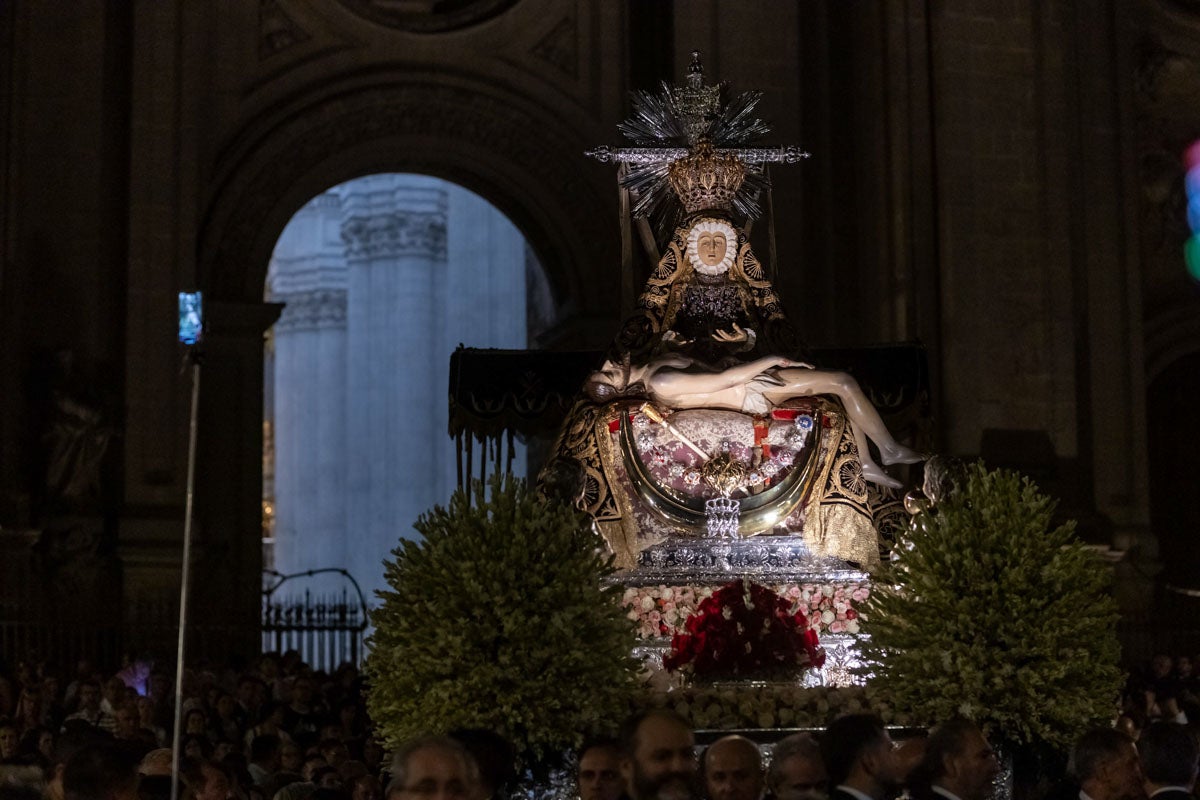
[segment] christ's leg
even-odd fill
[[[832,394],[840,399],[855,429],[857,441],[865,470],[870,457],[863,434],[878,445],[883,464],[906,463],[916,463],[925,460],[922,455],[896,441],[887,429],[875,408],[867,399],[855,379],[846,373],[822,370],[789,368],[779,370],[776,374],[787,385],[770,389],[765,395],[774,404],[782,402],[791,396],[806,396],[820,394]]]
[[[869,481],[896,489],[902,488],[902,484],[886,473],[882,467],[875,463],[871,455],[867,438],[859,424],[851,417],[850,426],[858,451],[860,463],[864,477]]]

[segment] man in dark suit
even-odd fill
[[[1145,730],[1138,742],[1139,755],[1147,793],[1152,800],[1191,800],[1200,761],[1200,749],[1194,736],[1184,725],[1172,722],[1156,722]]]
[[[882,800],[892,790],[898,787],[903,779],[902,766],[894,751],[893,743],[881,720],[877,716],[865,714],[843,716],[833,722],[822,737],[821,746],[831,787],[830,800]]]
[[[1145,796],[1139,758],[1133,741],[1124,733],[1111,728],[1098,728],[1087,732],[1078,740],[1072,751],[1069,770],[1080,785],[1079,800],[1143,800]]]
[[[954,718],[937,727],[928,738],[924,758],[917,772],[920,778],[912,788],[915,796],[929,800],[985,800],[991,795],[994,781],[1000,769],[996,754],[978,726],[966,718]]]

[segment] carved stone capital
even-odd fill
[[[274,329],[277,336],[292,332],[305,330],[344,329],[346,325],[347,301],[347,291],[338,289],[319,289],[276,296],[274,300],[284,303],[284,310]]]
[[[415,255],[443,261],[447,258],[446,234],[447,230],[446,215],[442,212],[418,212],[403,210],[371,216],[351,216],[342,223],[341,234],[347,248],[346,253],[348,259],[372,259]]]

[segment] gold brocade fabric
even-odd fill
[[[863,476],[851,424],[839,413],[839,424],[830,428],[822,438],[818,469],[823,470],[817,481],[817,488],[810,500],[803,530],[804,541],[815,554],[833,556],[869,569],[879,565],[879,539],[869,501],[868,485]]]
[[[832,398],[821,398],[820,411],[824,422],[812,487],[791,533],[801,535],[813,554],[834,557],[869,569],[879,564],[880,534],[901,526],[905,517],[901,502],[891,490],[881,490],[864,480],[852,431],[838,402]],[[579,506],[596,520],[596,525],[614,553],[616,568],[625,569],[635,567],[639,552],[673,535],[697,535],[692,531],[679,530],[639,502],[608,425],[628,409],[628,402],[615,402],[601,408],[589,403],[578,404],[560,442],[558,453],[577,460],[584,468],[586,488]]]
[[[604,409],[583,396],[574,405],[570,411],[554,447],[555,459],[561,459],[577,465],[581,471],[582,487],[575,503],[579,509],[595,519],[600,525],[619,519],[621,515],[610,487],[601,458],[599,440],[596,431],[598,423],[607,426],[607,419],[615,415],[615,407],[624,403],[611,403]]]

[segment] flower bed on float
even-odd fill
[[[699,730],[722,730],[823,728],[836,718],[846,714],[868,712],[877,714],[890,725],[907,725],[910,721],[907,715],[898,713],[887,700],[885,695],[869,686],[830,687],[826,686],[806,687],[794,682],[747,681],[736,683],[697,683],[673,688],[669,691],[647,691],[643,701],[655,707],[672,709],[686,718]]]
[[[789,613],[803,612],[808,620],[808,626],[820,636],[827,634],[857,634],[866,619],[859,610],[870,594],[869,582],[856,582],[830,583],[766,583],[767,587],[790,602]],[[621,601],[627,617],[637,625],[637,634],[642,640],[673,636],[682,631],[686,619],[695,612],[703,601],[712,596],[719,586],[657,586],[626,587]]]
[[[701,602],[697,610],[686,618],[684,629],[671,638],[671,651],[663,659],[664,669],[708,680],[783,677],[793,679],[803,670],[822,667],[826,658],[817,644],[818,638],[803,611],[767,587],[739,578],[719,588]]]
[[[820,728],[839,715],[863,711],[876,712],[890,721],[902,723],[882,696],[862,684],[845,663],[847,650],[854,650],[861,618],[854,604],[865,602],[871,592],[866,580],[845,580],[826,583],[795,581],[764,585],[740,578],[719,585],[687,586],[652,585],[626,588],[622,600],[628,619],[637,623],[642,642],[644,704],[676,710],[701,730]],[[835,663],[827,664],[826,647],[832,651]]]

